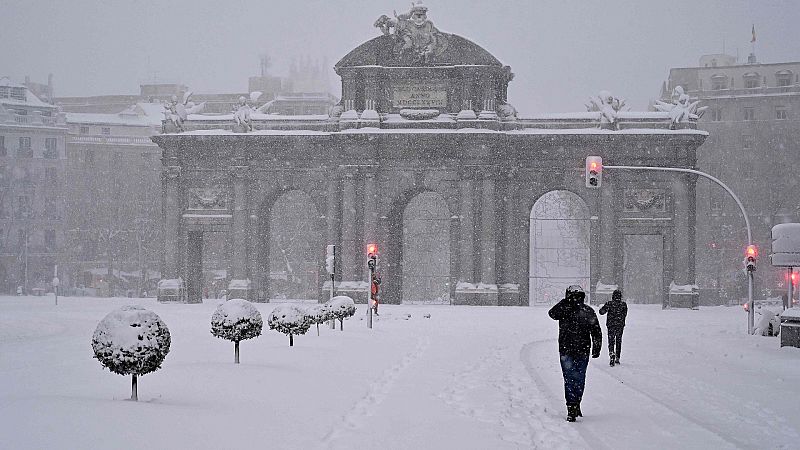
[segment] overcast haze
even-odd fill
[[[56,97],[110,94],[138,94],[138,84],[145,81],[180,82],[201,93],[246,92],[248,77],[259,73],[258,54],[269,53],[274,61],[272,74],[285,75],[292,57],[327,58],[329,67],[360,43],[380,34],[371,24],[381,14],[407,11],[409,0],[274,1],[42,1],[4,0],[0,22],[0,73],[20,82],[29,74],[33,81],[46,82],[48,72],[54,74]],[[554,0],[483,2],[448,0],[428,0],[429,17],[441,31],[458,34],[476,42],[512,68],[516,76],[510,87],[509,99],[523,114],[581,110],[587,96],[605,88],[626,99],[635,110],[646,109],[648,101],[656,96],[671,67],[693,66],[702,54],[721,53],[724,40],[727,52],[745,59],[750,50],[751,24],[757,31],[756,54],[762,63],[800,60],[800,4],[796,1],[572,1]],[[339,94],[338,78],[331,69],[332,93]]]

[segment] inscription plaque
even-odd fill
[[[422,84],[414,83],[400,83],[392,85],[392,106],[395,108],[445,108],[447,105],[447,91],[445,83],[426,83]]]

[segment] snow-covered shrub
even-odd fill
[[[131,305],[122,307],[111,312],[99,322],[92,338],[92,347],[96,358],[100,361],[102,365],[114,373],[122,375],[132,375],[132,400],[138,400],[137,377],[159,369],[170,349],[171,339],[169,329],[157,314],[140,306]]]
[[[295,305],[282,305],[274,309],[268,318],[269,329],[273,329],[290,336],[290,346],[293,346],[293,335],[302,335],[306,333],[310,327],[311,321],[305,310]]]
[[[307,308],[307,314],[311,322],[312,323],[316,324],[317,332],[319,337],[319,325],[334,319],[334,317],[327,303],[323,304],[318,304],[312,305]]]
[[[340,324],[340,331],[343,330],[343,320],[354,315],[356,311],[355,303],[349,296],[335,296],[327,302],[327,304],[334,318],[339,320]]]
[[[212,316],[211,323],[211,332],[213,336],[232,341],[235,343],[235,363],[239,364],[239,345],[240,341],[257,337],[261,335],[263,324],[263,320],[261,314],[251,302],[243,299],[232,299],[219,305]]]

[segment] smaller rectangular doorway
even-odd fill
[[[662,304],[664,292],[663,285],[664,255],[663,236],[659,234],[646,235],[640,234],[623,235],[623,298],[630,303]]]

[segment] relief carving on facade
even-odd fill
[[[624,189],[623,204],[623,208],[625,212],[666,212],[666,191],[662,189],[628,188]]]
[[[227,206],[225,190],[221,188],[188,188],[189,198],[189,202],[188,209],[195,210],[226,210]]]

